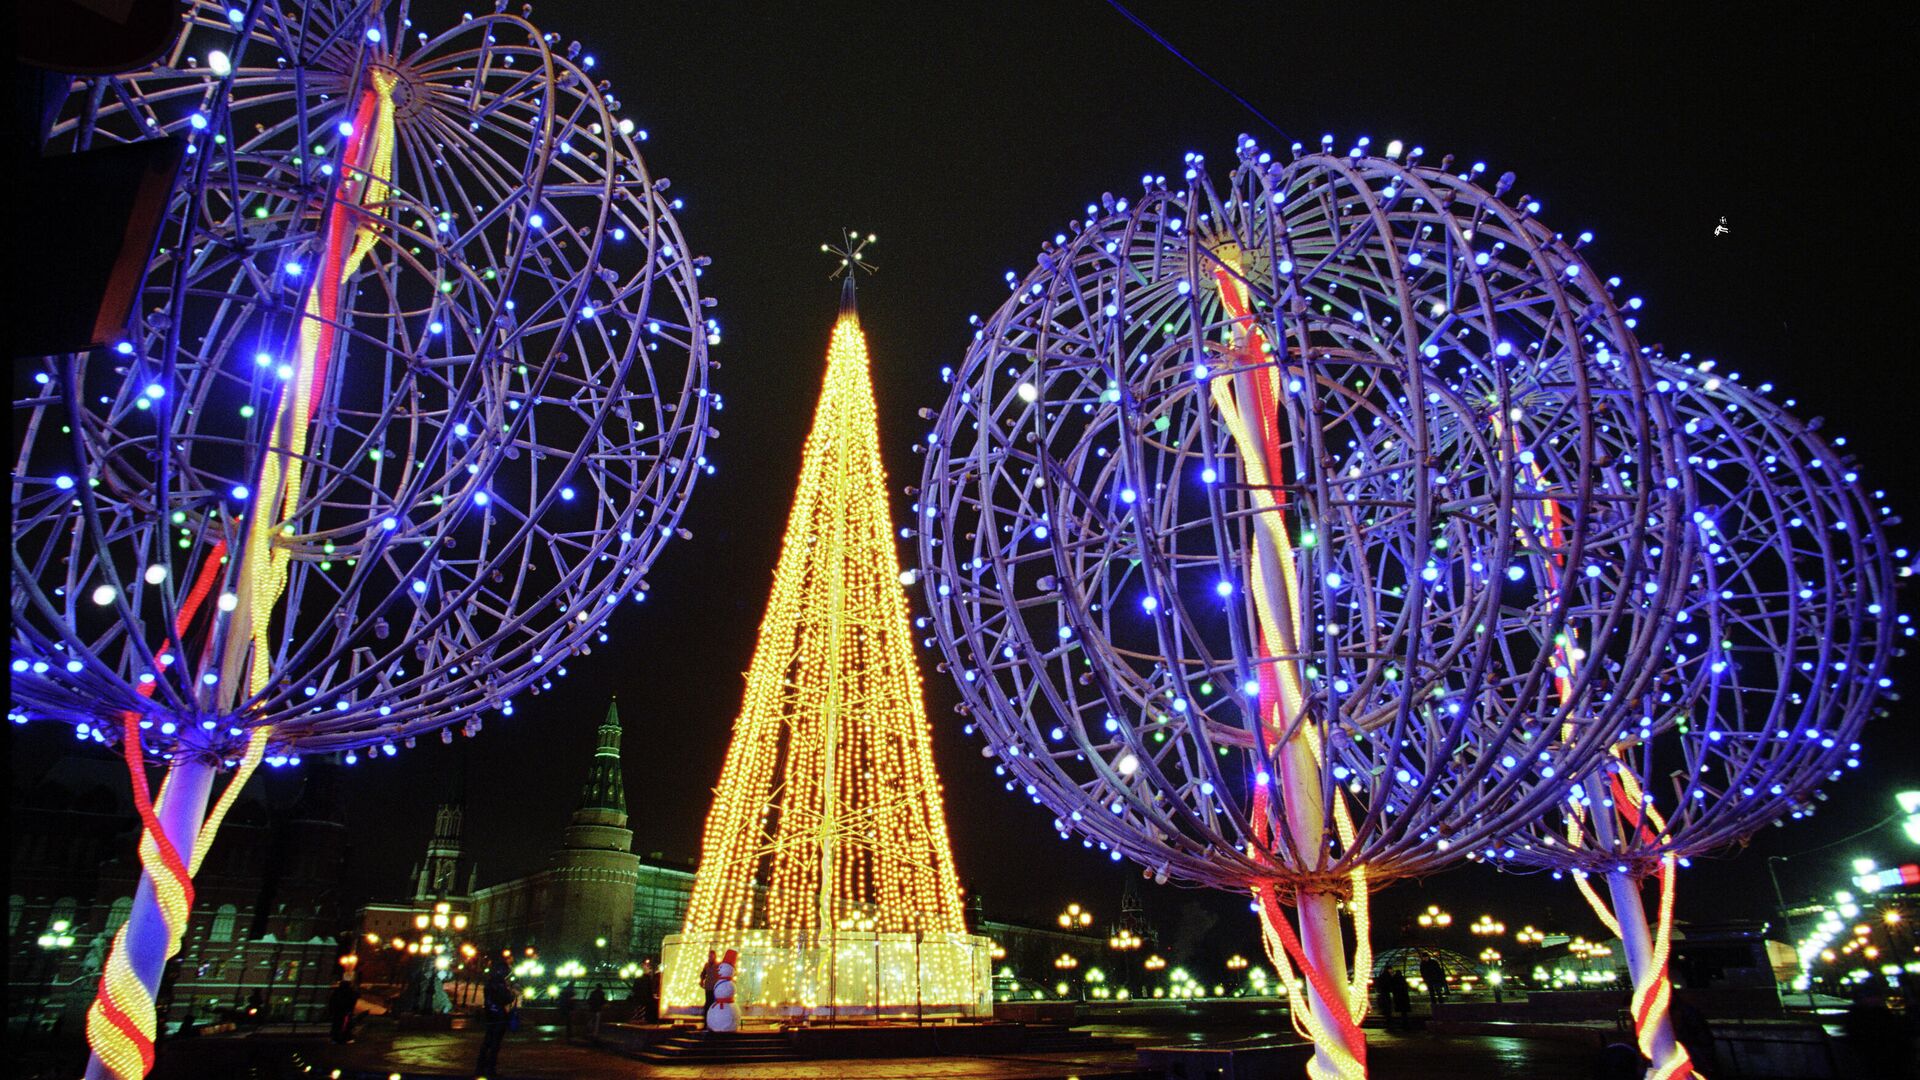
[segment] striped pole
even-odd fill
[[[307,299],[290,390],[281,396],[254,488],[258,499],[247,523],[237,595],[243,597],[221,666],[223,691],[231,694],[244,678],[248,696],[261,694],[272,678],[271,621],[286,587],[291,552],[274,541],[298,508],[309,436],[338,342],[346,288],[375,243],[389,196],[395,134],[394,73],[375,67],[348,124],[339,195],[327,213],[320,273]],[[156,1029],[155,993],[166,962],[178,950],[192,910],[193,878],[226,813],[263,756],[271,727],[253,727],[232,779],[209,814],[206,807],[216,761],[179,760],[170,769],[160,809],[149,804],[137,715],[129,712],[122,744],[143,825],[141,903],[116,938],[88,1016],[89,1080],[139,1080],[152,1070]],[[206,589],[196,585],[191,598],[196,608]],[[214,557],[200,575],[204,581],[220,560]],[[177,629],[192,620],[193,608],[186,608]]]
[[[156,1020],[154,1004],[166,963],[173,954],[173,930],[156,894],[154,874],[143,872],[129,917],[118,933],[101,979],[101,993],[88,1015],[89,1040],[96,1047],[84,1073],[88,1080],[109,1080],[142,1075],[150,1068]],[[170,768],[154,810],[166,838],[192,838],[198,834],[207,810],[216,770],[212,760],[182,757]],[[108,1038],[95,1038],[95,1027],[106,1027]],[[143,834],[143,849],[150,847]]]

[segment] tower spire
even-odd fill
[[[415,899],[431,899],[459,895],[461,870],[466,867],[462,839],[466,783],[466,750],[463,742],[455,745],[446,792],[436,808],[433,834],[423,863],[418,865]]]
[[[616,813],[624,817],[627,812],[621,763],[621,744],[623,728],[617,709],[617,698],[610,699],[608,714],[598,728],[596,749],[588,778],[583,787],[578,810],[598,810]]]

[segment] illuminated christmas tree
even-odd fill
[[[968,937],[944,817],[888,506],[866,344],[855,307],[853,279],[866,241],[850,235],[837,254],[845,279],[828,364],[742,706],[706,827],[703,856],[683,933],[665,943],[666,1006],[688,1010],[703,1000],[696,978],[708,950],[740,949],[740,1005],[748,1015],[824,1013],[870,1015],[902,1011],[976,1012],[990,1008],[985,940]]]

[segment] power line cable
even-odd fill
[[[1162,35],[1117,0],[1108,0],[1109,5],[1153,40],[1219,89],[1231,97],[1280,136],[1284,143],[1290,144],[1294,142],[1281,127],[1244,97],[1210,73],[1176,47]]]
[[[1905,815],[1905,811],[1896,811],[1875,823],[1854,833],[1830,842],[1787,855],[1771,856],[1770,860],[1787,861],[1847,843],[1880,829]]]

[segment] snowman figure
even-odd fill
[[[728,949],[717,969],[718,980],[714,987],[714,1004],[707,1010],[706,1021],[707,1029],[714,1032],[735,1032],[738,1028],[738,1016],[734,1001],[735,995],[734,975],[738,958],[737,950]]]

